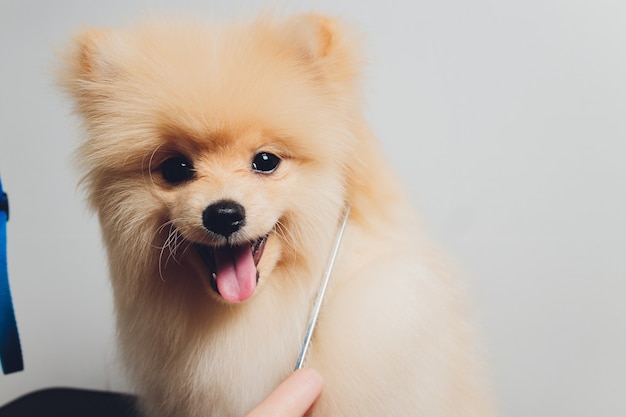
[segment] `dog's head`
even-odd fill
[[[336,20],[316,15],[303,15],[283,21],[261,18],[244,25],[206,26],[185,22],[152,22],[127,31],[88,31],[79,36],[61,77],[86,125],[87,137],[78,154],[91,204],[98,211],[108,249],[128,277],[139,280],[143,270],[156,264],[162,278],[168,279],[168,270],[182,263],[202,277],[224,301],[239,302],[253,295],[258,281],[282,268],[313,258],[331,241],[342,208],[350,198],[354,183],[364,183],[366,165],[363,139],[356,139],[364,129],[355,84],[358,57],[354,55],[354,44]]]

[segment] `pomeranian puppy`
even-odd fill
[[[305,365],[321,372],[326,388],[311,414],[324,417],[371,416],[492,416],[492,412],[463,296],[444,257],[428,243],[417,218],[387,166],[363,116],[358,86],[360,61],[357,38],[338,20],[312,13],[284,19],[263,17],[236,24],[203,24],[181,21],[153,21],[128,30],[88,30],[77,37],[63,67],[62,82],[84,122],[86,137],[78,152],[90,204],[98,215],[109,260],[121,354],[147,417],[242,417],[292,371],[343,214],[350,207],[349,220]]]

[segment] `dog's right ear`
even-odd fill
[[[60,75],[60,81],[65,88],[75,96],[81,93],[86,93],[88,84],[93,83],[101,83],[106,84],[120,77],[120,69],[115,63],[115,59],[111,49],[115,49],[114,44],[119,42],[119,34],[111,30],[85,29],[75,36],[69,50],[62,55],[63,66]]]
[[[116,56],[117,45],[122,44],[121,34],[112,30],[105,30],[87,29],[75,36],[67,51],[61,54],[61,66],[58,76],[59,83],[65,91],[74,99],[77,110],[85,116],[89,116],[93,112],[91,106],[98,100],[111,95],[111,91],[107,91],[122,77],[123,71]]]
[[[106,32],[99,30],[90,29],[82,32],[75,39],[75,50],[73,59],[75,60],[74,64],[77,76],[81,79],[89,79],[93,78],[98,70],[104,66],[102,64],[103,58],[99,53],[99,46],[106,41]]]

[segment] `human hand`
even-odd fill
[[[256,407],[245,416],[248,417],[302,417],[311,409],[314,403],[321,393],[323,384],[323,380],[319,373],[311,369],[303,368],[293,373],[283,382]]]

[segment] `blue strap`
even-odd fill
[[[7,257],[6,251],[7,247],[6,240],[6,225],[9,213],[7,195],[3,192],[1,179],[0,182],[0,358],[2,363],[3,373],[7,374],[23,370],[23,362],[20,342],[13,307],[8,278]]]

